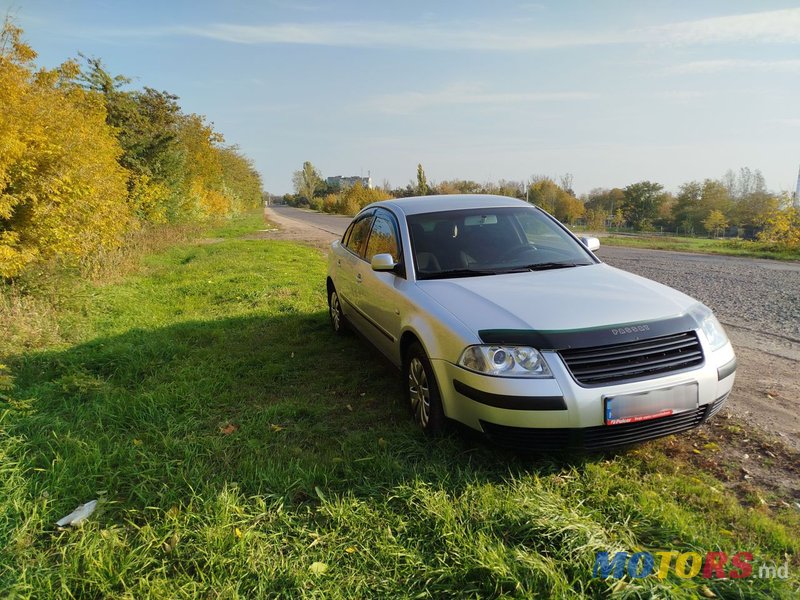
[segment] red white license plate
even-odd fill
[[[637,422],[664,417],[690,410],[697,409],[699,396],[697,383],[692,383],[637,393],[609,397],[605,397],[605,425],[614,425]]]

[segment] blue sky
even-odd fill
[[[184,110],[206,115],[230,143],[238,144],[255,162],[270,193],[290,192],[292,172],[309,159],[326,175],[372,174],[374,182],[401,186],[415,178],[417,162],[422,162],[430,182],[458,178],[481,181],[573,173],[576,192],[623,185],[648,178],[674,190],[686,180],[720,177],[728,168],[760,168],[772,190],[794,190],[800,156],[800,9],[795,1],[738,1],[681,2],[611,0],[602,2],[327,2],[320,0],[138,1],[0,0],[0,4],[24,27],[26,40],[39,52],[39,64],[49,67],[82,53],[102,58],[111,72],[134,77],[136,83],[178,94]]]

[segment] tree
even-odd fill
[[[72,83],[80,70],[75,62],[68,61],[56,69],[35,71],[33,63],[36,53],[21,41],[21,30],[6,20],[0,33],[0,144],[0,156],[0,277],[13,278],[34,260],[58,257],[71,262],[87,258],[103,250],[117,246],[131,223],[129,207],[126,202],[128,173],[117,163],[122,151],[116,138],[105,122],[106,114],[101,96]]]
[[[645,230],[651,227],[653,222],[658,216],[660,206],[665,198],[662,185],[654,182],[644,181],[627,186],[624,190],[623,212],[627,221],[632,223],[634,227]]]
[[[713,233],[715,237],[718,237],[720,231],[722,231],[729,225],[723,213],[719,210],[714,210],[709,213],[707,218],[703,221],[703,225],[708,232]]]
[[[336,203],[336,212],[340,214],[353,215],[369,204],[383,200],[390,199],[392,196],[380,189],[370,189],[366,188],[359,182],[358,182],[340,194]],[[328,201],[326,200],[322,203],[324,208]]]
[[[612,220],[612,225],[617,229],[621,228],[626,222],[624,214],[622,208],[618,208],[613,215]]]
[[[310,204],[318,188],[320,188],[322,183],[322,179],[320,174],[310,161],[305,161],[301,170],[294,172],[293,179],[294,188],[297,194],[303,197]]]
[[[589,209],[585,210],[586,227],[593,231],[604,231],[606,228],[606,219],[607,213],[603,210],[598,208],[596,209]]]
[[[467,180],[447,180],[438,184],[435,189],[438,194],[477,194],[483,192],[483,187],[475,181]]]
[[[251,160],[242,154],[237,146],[218,148],[220,163],[222,170],[222,177],[225,194],[231,196],[234,206],[234,212],[241,212],[257,207],[262,203],[263,191],[261,176],[256,170]]]
[[[793,207],[788,207],[779,211],[775,211],[766,221],[765,229],[757,235],[760,241],[772,243],[787,249],[795,250],[800,249],[800,209]]]
[[[529,186],[527,196],[530,202],[538,206],[549,213],[554,214],[559,199],[565,192],[551,179],[547,177],[535,177]]]
[[[618,229],[623,226],[626,222],[624,214],[622,208],[618,208],[614,213],[612,219],[612,225]]]
[[[178,141],[186,155],[185,166],[183,172],[183,188],[186,192],[179,205],[175,207],[177,211],[177,218],[172,220],[200,220],[215,217],[227,216],[233,212],[232,198],[225,194],[223,172],[218,146],[225,141],[202,116],[194,114],[180,116],[178,123]]]
[[[428,195],[429,191],[426,176],[421,163],[419,163],[417,169],[417,178],[416,195],[421,196]]]
[[[540,207],[554,215],[557,219],[567,222],[573,222],[582,215],[584,211],[584,204],[555,183],[552,179],[547,178],[543,178],[536,181],[530,186],[528,194],[530,201]]]
[[[574,190],[573,192],[574,178],[571,173],[567,172],[560,177],[559,180],[560,187],[566,192],[574,197],[575,195]]]
[[[601,209],[612,216],[618,208],[622,206],[624,199],[624,191],[619,188],[606,189],[600,188],[595,188],[588,193],[585,204],[586,209]]]

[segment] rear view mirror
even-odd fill
[[[374,271],[393,271],[397,264],[390,253],[380,253],[373,256],[371,260],[371,266]]]
[[[594,237],[581,237],[580,240],[589,250],[593,252],[597,251],[600,247],[600,242],[598,238]]]

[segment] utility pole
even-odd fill
[[[794,203],[793,201],[794,208],[800,208],[800,168],[798,171],[798,175],[795,194],[794,195]]]

